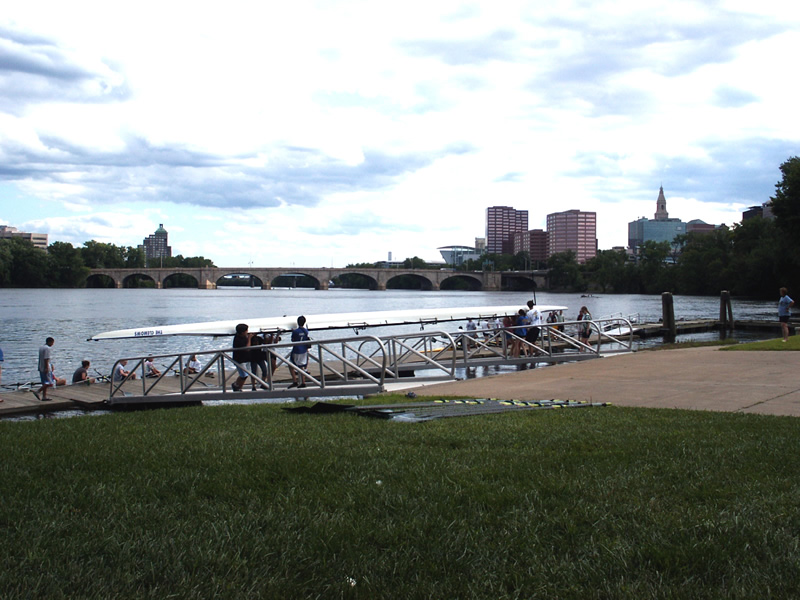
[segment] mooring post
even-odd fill
[[[674,313],[673,295],[669,292],[664,292],[662,295],[662,322],[665,332],[665,336],[670,342],[674,342],[677,332],[677,330]]]
[[[730,292],[723,290],[720,296],[720,329],[721,333],[733,329],[734,325]]]

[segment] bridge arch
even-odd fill
[[[483,282],[479,279],[467,273],[453,273],[452,275],[444,277],[439,285],[440,290],[458,290],[479,291],[483,289]]]
[[[386,289],[416,289],[424,291],[431,291],[439,288],[438,282],[434,281],[422,272],[416,273],[407,272],[403,273],[399,273],[392,277],[388,277],[385,284]]]

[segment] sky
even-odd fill
[[[4,5],[0,18],[0,223],[78,246],[89,240],[136,247],[163,222],[174,255],[205,256],[220,266],[343,267],[350,263],[414,257],[441,262],[438,246],[472,244],[485,234],[485,208],[498,205],[529,211],[529,228],[546,228],[546,214],[573,209],[597,212],[599,249],[627,245],[627,223],[643,216],[653,219],[659,187],[663,185],[670,217],[732,225],[746,208],[768,201],[781,177],[780,164],[800,152],[800,129],[794,61],[800,44],[800,3],[792,1],[524,1],[474,2],[443,0],[395,3],[355,0],[109,2],[28,0]]]

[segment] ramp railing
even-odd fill
[[[150,357],[165,368],[155,377],[147,377],[144,356],[121,359],[115,363],[113,373],[121,366],[129,373],[121,377],[112,375],[108,403],[188,402],[187,397],[197,400],[361,395],[383,391],[387,381],[398,382],[413,376],[415,381],[452,380],[458,378],[457,369],[488,365],[561,362],[588,359],[615,352],[630,352],[633,348],[633,331],[629,321],[621,316],[589,321],[573,321],[540,325],[538,338],[526,337],[523,332],[528,326],[460,332],[428,331],[379,337],[374,335],[270,344],[249,348],[265,352],[263,371],[251,362],[240,363],[233,359],[234,348],[198,352],[157,355]],[[291,361],[291,349],[300,344],[308,346],[308,363],[303,369]],[[202,365],[197,373],[188,372],[186,359],[195,355]],[[237,380],[240,371],[246,376],[241,392],[233,392],[230,385]],[[588,329],[589,337],[579,335],[584,328]]]
[[[233,359],[234,349],[155,355],[147,355],[165,367],[159,375],[148,378],[143,356],[118,359],[113,366],[108,404],[176,401],[176,397],[197,394],[197,400],[230,399],[234,393],[237,398],[348,395],[352,393],[370,393],[383,390],[387,367],[387,351],[380,338],[373,336],[361,336],[357,338],[340,338],[299,342],[289,342],[251,347],[250,351],[262,350],[266,352],[264,373],[251,362],[240,363]],[[291,361],[291,348],[300,344],[308,346],[308,364],[304,369]],[[186,366],[188,358],[195,355],[203,367],[196,373],[190,373]],[[233,392],[231,385],[239,377],[239,369],[247,376],[241,392]],[[301,376],[306,381],[303,388],[291,386],[292,380]],[[367,337],[369,342],[369,355],[359,349]],[[128,374],[117,376],[119,366]]]

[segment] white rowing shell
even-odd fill
[[[350,328],[361,329],[372,327],[411,324],[429,324],[461,320],[494,318],[517,314],[520,308],[528,308],[523,306],[458,307],[326,314],[307,315],[306,327],[311,330],[338,329]],[[297,316],[278,317],[245,319],[183,324],[109,331],[92,336],[89,340],[94,341],[113,339],[138,338],[183,335],[208,336],[219,336],[234,335],[236,324],[247,323],[250,332],[271,332],[290,331],[297,326]],[[538,305],[537,309],[542,313],[557,310],[567,310],[566,306]]]

